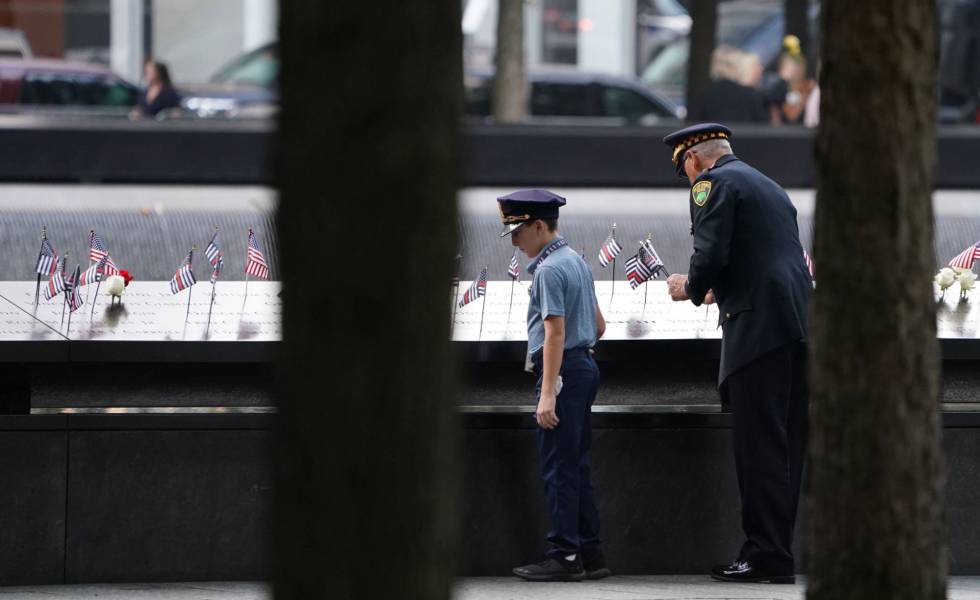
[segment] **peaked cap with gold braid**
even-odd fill
[[[729,139],[732,135],[731,129],[718,123],[700,123],[671,133],[663,138],[663,142],[672,148],[672,161],[679,176],[684,178],[683,163],[683,156],[685,151],[702,142],[714,139]]]
[[[565,198],[547,190],[537,189],[529,189],[525,190],[519,190],[497,198],[501,221],[504,227],[499,237],[507,236],[524,224],[539,219],[557,219],[559,215],[559,209],[567,203]]]

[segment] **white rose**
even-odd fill
[[[972,270],[968,270],[960,273],[959,280],[961,290],[966,291],[973,289],[978,276]]]
[[[106,280],[106,288],[107,294],[116,297],[121,297],[125,289],[125,281],[123,277],[118,275],[111,275]]]
[[[938,284],[941,290],[944,290],[951,286],[956,280],[956,273],[950,268],[946,267],[941,269],[935,277],[935,280]]]

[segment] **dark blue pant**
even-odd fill
[[[591,426],[591,407],[597,394],[599,383],[599,369],[587,349],[565,350],[560,373],[563,379],[563,387],[557,398],[556,408],[559,424],[553,430],[538,429],[539,458],[547,505],[552,519],[552,529],[548,534],[548,556],[564,556],[594,549],[599,546],[599,518],[590,472]],[[539,352],[534,359],[534,371],[537,376],[536,398],[540,398],[542,357]]]
[[[742,523],[746,538],[738,558],[754,563],[756,567],[789,574],[794,573],[795,563],[792,551],[792,542],[801,484],[805,448],[807,403],[806,384],[806,349],[803,343],[794,342],[766,354],[731,374],[724,383],[721,391],[733,409],[735,459],[742,505]]]

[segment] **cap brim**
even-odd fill
[[[517,223],[515,224],[509,224],[505,225],[503,231],[501,232],[499,237],[505,237],[511,234],[525,223]]]

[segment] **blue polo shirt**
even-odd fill
[[[527,317],[528,337],[528,351],[531,356],[543,348],[545,335],[544,328],[544,319],[550,316],[563,316],[565,320],[565,349],[586,348],[595,345],[597,332],[596,315],[597,301],[592,274],[584,259],[573,249],[567,245],[554,251],[543,260],[540,253],[528,266],[528,271],[533,277]]]

